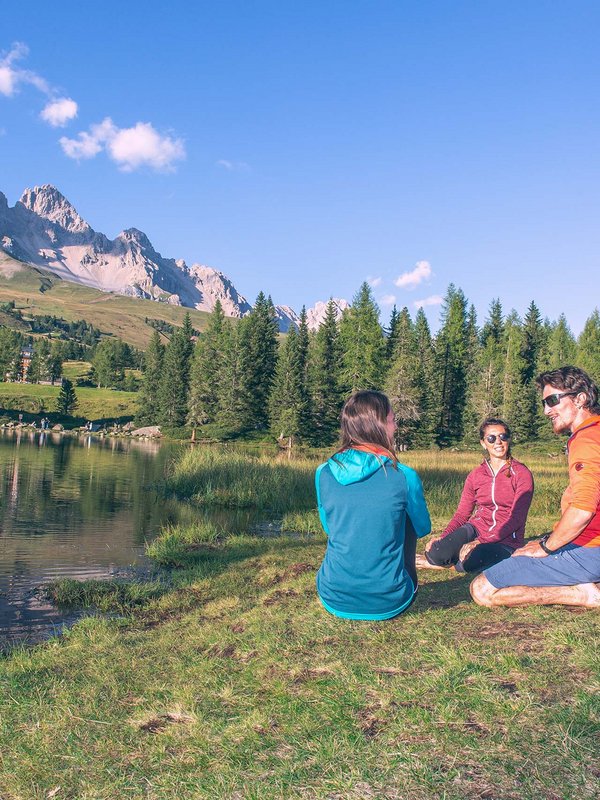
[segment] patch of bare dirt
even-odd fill
[[[280,603],[284,600],[293,597],[297,597],[298,593],[292,589],[286,589],[284,590],[277,590],[264,600],[263,603],[264,606],[270,606],[275,605]]]
[[[168,712],[152,717],[138,724],[138,730],[154,734],[159,733],[171,725],[176,724],[188,724],[194,721],[192,717],[181,712]]]

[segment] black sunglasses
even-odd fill
[[[559,404],[562,398],[566,396],[574,396],[579,393],[571,390],[570,392],[556,393],[551,394],[544,398],[542,398],[542,407],[548,406],[549,407],[554,407]]]
[[[510,435],[506,433],[502,433],[498,435],[492,434],[487,435],[484,437],[487,442],[491,444],[495,443],[498,437],[502,442],[506,442],[510,440]]]

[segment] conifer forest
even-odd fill
[[[480,421],[492,415],[507,420],[518,443],[552,436],[550,427],[544,419],[535,380],[539,372],[568,364],[580,366],[596,379],[600,378],[600,314],[594,309],[578,338],[574,337],[563,314],[555,321],[547,320],[533,301],[522,319],[515,311],[505,312],[498,298],[491,301],[482,325],[462,290],[450,284],[442,305],[440,330],[433,336],[422,308],[412,318],[407,308],[393,309],[387,326],[381,327],[379,311],[368,283],[363,283],[350,306],[338,321],[334,301],[330,301],[324,321],[316,332],[309,332],[304,309],[298,327],[283,336],[278,334],[272,301],[261,292],[251,314],[237,322],[226,318],[218,302],[210,316],[208,326],[194,344],[189,316],[182,327],[175,330],[166,346],[156,330],[145,355],[145,370],[140,395],[138,422],[174,428],[191,427],[202,436],[229,437],[250,435],[258,431],[316,446],[330,446],[337,438],[341,405],[351,392],[361,389],[384,390],[392,400],[398,425],[397,440],[399,447],[446,447],[476,440]]]

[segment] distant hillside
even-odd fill
[[[55,315],[71,322],[83,319],[100,329],[104,334],[117,336],[137,348],[145,349],[155,328],[144,320],[160,320],[172,325],[181,326],[186,313],[190,314],[193,327],[200,331],[204,329],[209,315],[203,311],[110,293],[63,280],[53,273],[16,260],[0,250],[0,302],[14,301],[25,316]],[[7,314],[3,314],[0,322],[23,332],[23,326]]]

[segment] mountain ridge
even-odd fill
[[[147,299],[211,312],[218,298],[226,315],[239,319],[250,313],[252,306],[223,272],[200,263],[187,264],[183,259],[166,258],[156,251],[146,233],[134,227],[124,229],[112,240],[102,233],[96,231],[81,217],[71,202],[52,184],[45,184],[25,190],[11,209],[4,194],[0,192],[0,249],[18,260],[46,270],[65,280],[105,291],[142,299]],[[298,325],[299,317],[290,306],[276,306],[276,319],[281,332]],[[317,327],[321,320],[317,307],[327,305],[319,301],[316,307],[307,311],[310,327]],[[340,312],[349,304],[344,300],[336,300]]]

